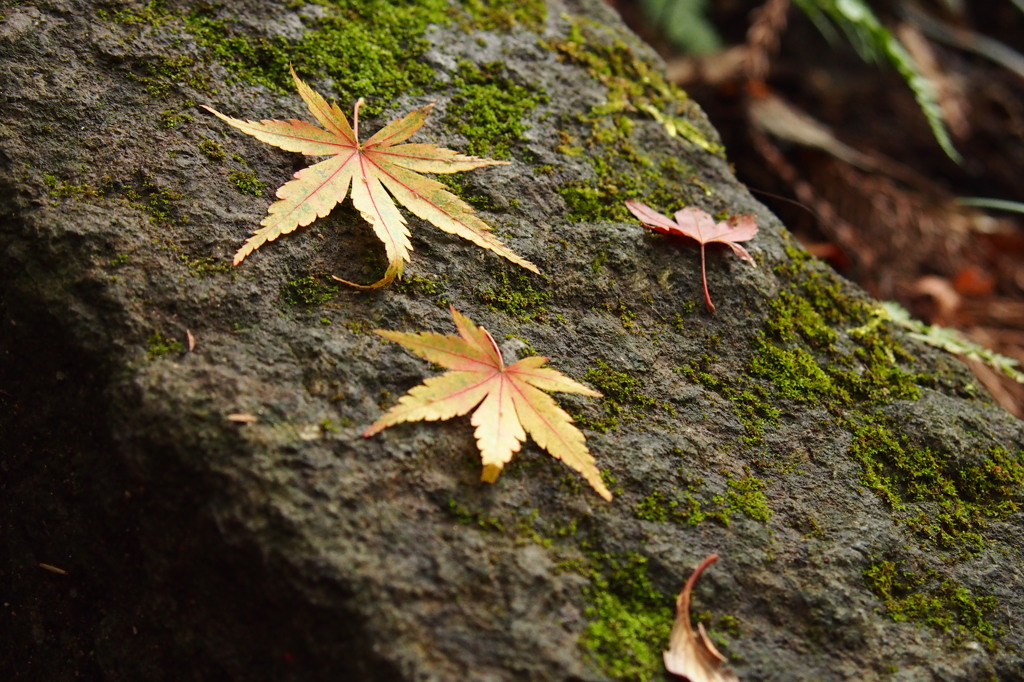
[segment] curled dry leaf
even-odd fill
[[[460,336],[375,330],[377,334],[404,346],[424,359],[450,370],[443,375],[431,377],[412,389],[392,408],[365,431],[363,437],[370,437],[387,427],[403,422],[444,420],[474,411],[471,420],[484,465],[481,480],[494,483],[504,466],[520,448],[528,432],[539,446],[581,474],[604,499],[610,501],[612,496],[602,480],[594,459],[587,449],[583,434],[572,425],[573,420],[545,391],[567,392],[597,397],[601,394],[544,365],[548,358],[540,356],[524,358],[506,367],[500,351],[491,334],[451,307],[451,313]]]
[[[535,273],[538,268],[506,247],[466,203],[446,190],[444,185],[419,173],[455,173],[508,162],[463,155],[431,144],[402,144],[421,128],[434,104],[416,109],[400,120],[393,121],[364,142],[359,141],[359,109],[364,100],[355,103],[352,126],[336,103],[330,103],[291,72],[300,96],[323,129],[301,120],[265,120],[258,122],[231,118],[207,106],[203,107],[234,127],[266,143],[306,155],[331,157],[296,173],[293,179],[276,191],[279,201],[271,205],[261,225],[233,257],[235,266],[262,245],[326,215],[351,192],[353,204],[385,246],[389,266],[382,280],[364,287],[335,277],[338,281],[362,288],[377,288],[399,278],[412,250],[406,220],[395,205],[395,199],[417,216],[442,229],[492,251]]]
[[[739,682],[738,678],[730,669],[722,667],[726,660],[710,640],[702,624],[698,624],[698,631],[694,632],[690,620],[690,597],[694,585],[703,570],[718,559],[718,555],[712,554],[703,560],[686,583],[677,599],[676,608],[676,617],[670,636],[669,650],[663,653],[664,663],[669,672],[687,679],[691,682]]]
[[[628,199],[624,204],[645,226],[660,233],[691,238],[700,243],[701,255],[702,277],[707,311],[715,311],[708,292],[705,263],[705,245],[711,243],[720,243],[728,245],[739,258],[756,266],[754,259],[747,250],[738,243],[750,240],[757,234],[758,230],[753,214],[742,214],[716,224],[708,213],[695,207],[688,207],[676,212],[673,220],[659,213],[643,203]]]

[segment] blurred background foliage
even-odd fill
[[[879,298],[894,301],[927,324],[955,330],[932,336],[962,340],[944,347],[959,350],[994,399],[1020,418],[1024,416],[1024,387],[1016,370],[1024,359],[1024,186],[1024,0],[716,0],[608,0],[635,31],[657,48],[667,62],[667,78],[681,86],[708,112],[741,179],[784,220],[803,245]]]

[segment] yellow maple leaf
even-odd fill
[[[443,420],[464,415],[477,408],[471,418],[484,467],[481,480],[494,483],[504,466],[520,448],[528,432],[543,449],[581,474],[603,498],[610,501],[613,497],[603,482],[594,459],[587,449],[583,434],[572,425],[573,420],[545,391],[569,392],[599,398],[601,394],[544,365],[549,358],[541,356],[526,357],[507,367],[491,334],[451,307],[451,314],[461,336],[376,330],[377,334],[404,346],[420,357],[450,370],[442,375],[429,378],[409,391],[399,402],[365,431],[363,437],[370,437],[387,427],[403,422]]]
[[[203,107],[232,126],[271,145],[312,156],[332,157],[302,170],[276,192],[280,201],[271,205],[261,225],[234,256],[235,265],[265,243],[325,216],[351,192],[353,203],[384,244],[389,265],[383,279],[367,287],[334,278],[360,288],[377,288],[399,278],[412,250],[407,223],[391,196],[413,213],[445,231],[464,238],[536,273],[538,268],[505,246],[465,202],[446,190],[442,184],[418,173],[455,173],[508,162],[463,155],[452,150],[421,143],[402,144],[422,126],[434,103],[413,111],[401,119],[392,122],[364,142],[360,142],[358,113],[363,99],[355,103],[352,126],[336,103],[329,103],[291,71],[300,96],[323,129],[302,120],[265,120],[258,122],[231,118],[205,105]]]

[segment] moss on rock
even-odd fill
[[[595,175],[594,179],[567,183],[558,190],[570,209],[567,219],[574,221],[627,220],[629,215],[622,202],[624,198],[639,199],[659,209],[674,209],[691,202],[696,195],[695,186],[689,182],[695,171],[672,150],[662,151],[644,147],[634,134],[635,116],[655,117],[651,112],[669,111],[672,118],[691,115],[695,107],[683,91],[667,83],[659,70],[636,54],[635,50],[617,35],[582,22],[574,22],[566,38],[546,43],[564,60],[581,66],[608,88],[606,103],[592,107],[582,118],[590,134],[580,142],[567,132],[560,151],[569,155],[580,155],[584,150]],[[714,153],[722,154],[721,148],[712,143],[685,118],[677,118],[683,137]]]
[[[521,321],[527,321],[546,312],[544,305],[550,296],[550,292],[535,288],[535,279],[517,270],[511,276],[505,269],[494,272],[495,286],[478,291],[478,298],[496,311],[502,312]]]
[[[864,580],[869,589],[883,601],[886,614],[896,622],[918,622],[950,635],[958,645],[967,637],[974,639],[991,651],[997,649],[1002,629],[991,622],[990,618],[999,602],[992,596],[977,597],[968,589],[954,580],[941,578],[933,569],[920,569],[890,561],[881,561],[864,570]]]
[[[445,124],[469,140],[464,152],[468,154],[499,159],[510,159],[512,148],[521,138],[526,128],[522,121],[524,116],[539,104],[548,100],[547,95],[534,86],[523,85],[510,78],[501,62],[492,62],[478,66],[463,60],[452,78],[453,96],[446,109]]]
[[[338,288],[333,282],[327,282],[316,276],[308,275],[290,281],[282,286],[280,292],[281,299],[290,306],[313,306],[322,305],[332,300]]]
[[[590,604],[587,610],[589,623],[581,642],[604,672],[616,680],[642,682],[651,679],[663,669],[662,652],[673,622],[672,598],[657,591],[651,583],[647,569],[647,558],[637,553],[621,555],[594,552],[589,555],[585,571],[591,577],[587,593]]]

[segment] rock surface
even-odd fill
[[[696,586],[695,608],[743,680],[967,680],[1024,678],[1024,518],[1020,511],[1024,445],[1020,424],[983,398],[955,359],[901,334],[869,299],[794,246],[782,226],[735,181],[700,110],[658,78],[652,55],[597,1],[397,6],[384,2],[99,4],[76,0],[0,3],[0,243],[2,515],[0,677],[13,680],[524,680],[664,679],[659,653],[667,642],[675,593],[705,554],[722,556]],[[336,287],[329,274],[370,282],[383,272],[382,250],[350,203],[232,267],[231,256],[262,218],[273,192],[307,161],[237,133],[195,106],[204,102],[239,118],[307,118],[286,77],[289,59],[309,82],[345,108],[361,94],[369,99],[364,131],[435,99],[439,105],[415,140],[509,159],[512,164],[461,175],[456,187],[515,250],[541,267],[538,277],[411,217],[415,253],[404,282],[374,293]],[[559,396],[581,425],[616,500],[606,504],[569,469],[528,443],[493,486],[479,482],[480,463],[468,420],[401,425],[364,440],[361,431],[435,368],[371,333],[374,328],[452,333],[449,304],[492,331],[508,358],[533,353],[606,394],[604,400]],[[708,276],[717,312],[704,312],[697,250],[646,232],[620,206],[629,197],[667,211],[694,204],[716,214],[755,213],[762,232],[749,244],[757,269],[723,252],[709,253]]]

